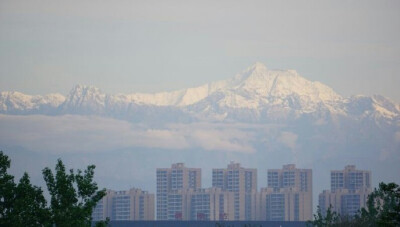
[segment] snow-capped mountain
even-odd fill
[[[310,99],[311,102],[319,102],[323,101],[327,103],[341,100],[341,97],[328,87],[318,82],[311,82],[298,75],[295,70],[279,71],[268,70],[262,63],[256,63],[243,72],[230,79],[222,81],[214,82],[197,87],[167,93],[145,94],[138,93],[127,95],[126,100],[140,104],[154,105],[159,106],[177,106],[181,107],[193,105],[213,95],[223,95],[225,98],[219,101],[218,105],[234,108],[250,108],[255,109],[272,101],[279,104],[279,100],[292,95],[296,95],[304,99]]]
[[[65,101],[65,97],[60,94],[50,94],[43,96],[37,95],[33,96],[24,94],[19,92],[9,92],[0,92],[0,112],[10,114],[25,114],[38,113],[49,114],[53,112]]]
[[[54,160],[54,154],[64,157],[76,157],[77,161],[97,159],[103,164],[103,169],[108,172],[110,165],[116,165],[112,169],[134,167],[148,170],[181,160],[189,160],[196,164],[203,163],[209,166],[220,166],[228,160],[236,160],[260,169],[261,175],[268,168],[287,163],[293,163],[318,170],[312,173],[316,179],[328,179],[330,170],[339,168],[346,164],[354,164],[363,169],[370,169],[379,180],[386,181],[385,176],[394,176],[398,179],[400,156],[400,106],[380,95],[343,97],[327,86],[319,82],[309,81],[293,70],[270,70],[259,62],[241,72],[229,79],[210,83],[196,87],[169,92],[150,94],[139,93],[125,94],[107,94],[92,86],[77,85],[65,96],[58,94],[39,96],[26,95],[19,92],[0,92],[0,148],[10,150],[15,153],[22,147],[21,156],[24,164],[29,156],[41,163],[43,158]],[[9,116],[9,115],[31,115],[33,116]],[[41,156],[37,155],[46,152]]]
[[[103,115],[105,110],[105,105],[106,95],[100,91],[100,89],[92,86],[88,86],[76,85],[70,92],[65,99],[65,100],[58,108],[61,113],[82,114],[96,114]]]
[[[105,116],[128,120],[138,121],[151,118],[166,118],[172,121],[190,120],[223,121],[238,121],[253,122],[297,119],[305,115],[312,116],[316,119],[323,118],[331,118],[335,116],[349,117],[357,119],[372,118],[387,121],[399,121],[400,109],[399,105],[382,96],[356,96],[348,98],[342,97],[329,87],[319,82],[313,82],[301,77],[295,70],[269,70],[261,63],[257,63],[230,79],[210,83],[197,87],[168,92],[149,94],[140,93],[109,95],[104,93],[96,87],[79,85],[75,86],[66,97],[59,94],[51,94],[43,96],[31,96],[16,92],[0,92],[0,113],[9,114],[79,114],[84,115],[88,114]]]

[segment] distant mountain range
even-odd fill
[[[69,114],[88,115],[96,115],[137,122],[145,121],[154,122],[194,122],[199,121],[222,122],[243,122],[252,123],[261,122],[270,123],[295,121],[304,117],[312,119],[317,123],[324,123],[344,118],[353,121],[371,121],[379,125],[387,125],[398,126],[400,121],[400,106],[383,96],[375,95],[371,97],[365,96],[342,97],[329,87],[319,82],[313,82],[301,77],[295,70],[269,70],[261,63],[257,63],[230,79],[210,83],[197,87],[168,92],[164,92],[152,94],[138,93],[109,95],[94,86],[76,85],[66,97],[60,94],[37,95],[33,96],[13,91],[4,91],[0,93],[0,113],[5,114],[25,115],[32,114],[57,115]]]
[[[358,168],[372,170],[374,184],[383,181],[400,181],[400,106],[380,95],[343,97],[324,84],[307,80],[293,70],[269,70],[262,63],[257,63],[232,78],[192,88],[153,94],[134,93],[130,94],[106,94],[96,87],[79,85],[75,86],[68,95],[52,94],[41,96],[33,96],[16,92],[4,91],[0,93],[0,149],[10,150],[15,157],[16,169],[24,170],[30,166],[39,173],[43,162],[53,163],[55,157],[48,155],[53,153],[58,157],[64,157],[72,163],[80,163],[86,159],[100,167],[102,183],[117,185],[145,184],[148,189],[154,186],[153,175],[156,168],[166,166],[179,161],[186,162],[191,166],[223,167],[230,159],[240,162],[245,166],[260,169],[260,186],[266,186],[266,169],[279,167],[287,163],[295,163],[300,167],[313,168],[313,175],[315,179],[314,200],[323,189],[329,188],[329,170],[340,169],[346,164],[355,164]],[[145,171],[135,174],[138,168]],[[144,172],[151,175],[140,175]]]

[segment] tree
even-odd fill
[[[11,161],[6,154],[5,156],[1,150],[0,153],[0,222],[0,226],[49,226],[49,213],[46,207],[46,201],[43,195],[41,188],[31,185],[28,174],[24,173],[17,186],[14,182],[14,177],[8,174],[6,170],[10,167]]]
[[[381,182],[378,189],[376,189],[369,195],[367,203],[367,208],[361,209],[360,215],[355,219],[358,219],[358,222],[368,224],[367,226],[400,226],[400,186],[394,183],[390,183],[386,184]]]
[[[75,175],[72,169],[67,173],[64,165],[59,158],[55,168],[55,176],[49,168],[45,168],[43,171],[44,180],[46,181],[47,187],[51,197],[50,207],[52,223],[58,227],[69,226],[91,226],[91,215],[94,208],[98,201],[100,201],[105,194],[105,189],[98,191],[97,184],[93,181],[95,165],[91,165],[83,172],[79,169]]]
[[[314,214],[314,220],[310,221],[308,221],[308,225],[314,226],[317,227],[322,227],[339,226],[340,220],[341,220],[339,215],[334,211],[332,211],[332,206],[330,205],[326,212],[326,215],[323,215],[319,206],[317,208],[317,214]]]
[[[31,226],[50,226],[50,215],[47,205],[46,201],[43,195],[43,191],[39,187],[31,185],[28,174],[24,173],[23,177],[21,178],[19,183],[15,189],[12,211],[10,215],[10,219],[13,226],[22,226],[26,227]]]
[[[106,220],[96,222],[95,225],[95,227],[108,227],[109,225],[110,219],[111,218],[107,217]]]
[[[314,220],[307,223],[313,226],[356,226],[371,227],[380,226],[391,227],[400,226],[400,186],[394,183],[390,183],[386,184],[381,182],[378,189],[375,189],[368,197],[366,207],[361,209],[356,216],[340,216],[334,212],[331,212],[331,207],[329,207],[326,217],[322,215],[319,206],[317,214],[314,214]]]
[[[3,151],[0,151],[0,226],[6,226],[11,223],[10,222],[9,218],[11,210],[13,203],[14,191],[15,187],[14,178],[13,176],[8,174],[7,171],[10,167],[11,162],[7,155],[3,154]]]

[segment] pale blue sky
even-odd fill
[[[67,93],[74,84],[94,85],[109,93],[152,92],[184,88],[231,77],[258,60],[273,69],[295,69],[306,78],[323,82],[344,96],[355,94],[382,94],[400,103],[400,1],[283,1],[185,1],[13,1],[0,0],[0,91],[15,90],[30,94],[43,94],[53,92]]]

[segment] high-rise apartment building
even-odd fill
[[[348,165],[347,167],[346,165],[344,170],[335,170],[331,171],[331,191],[334,191],[338,189],[358,190],[361,189],[371,188],[371,173],[370,171],[362,170],[357,170],[355,166],[353,165]]]
[[[284,165],[282,169],[268,169],[268,187],[277,189],[284,188],[295,188],[300,191],[307,192],[312,192],[312,169],[297,169],[294,164],[287,164],[289,165]]]
[[[268,170],[268,188],[262,188],[257,197],[257,220],[280,221],[304,221],[311,220],[312,216],[312,169],[297,169],[293,163],[289,165],[284,165],[282,169],[272,169]]]
[[[98,202],[93,210],[92,215],[92,220],[95,221],[100,221],[104,220],[108,217],[111,218],[111,213],[112,207],[111,209],[112,201],[112,197],[111,195],[115,192],[111,190],[107,190],[106,193],[106,195]]]
[[[281,188],[277,189],[271,188],[262,188],[257,197],[258,204],[257,207],[257,220],[280,221],[299,221],[312,220],[308,218],[310,215],[309,206],[309,202],[310,198],[308,192],[302,192],[294,188]]]
[[[234,201],[234,192],[223,191],[221,188],[208,188],[206,189],[184,189],[176,190],[168,194],[168,220],[234,220],[234,215],[233,209]]]
[[[220,188],[225,191],[234,192],[234,220],[256,220],[256,204],[257,180],[257,169],[250,169],[241,167],[239,163],[235,163],[231,162],[226,169],[213,169],[212,178],[212,186]]]
[[[108,190],[106,195],[98,203],[94,209],[92,216],[92,220],[95,221],[105,220],[108,216],[112,220],[154,220],[154,195],[140,189],[133,188],[128,191],[116,191]]]
[[[189,168],[185,167],[183,163],[175,163],[177,164],[172,164],[171,168],[158,168],[156,172],[157,184],[157,220],[169,220],[168,213],[169,215],[168,206],[168,198],[170,193],[177,190],[186,189],[197,189],[201,188],[201,168]]]
[[[368,197],[368,195],[372,192],[371,187],[371,172],[364,170],[357,170],[354,165],[347,165],[344,170],[335,170],[331,171],[331,190],[324,190],[319,196],[319,204],[321,211],[321,213],[325,215],[328,208],[331,204],[333,210],[337,212],[342,215],[347,215],[352,216],[356,214],[362,207],[365,207]]]

